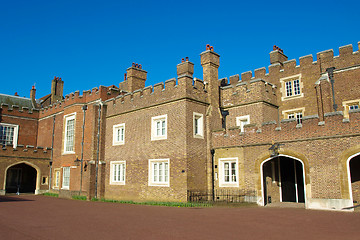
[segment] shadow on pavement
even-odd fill
[[[35,200],[26,199],[19,196],[13,195],[15,196],[0,196],[0,202],[9,202],[24,201],[33,201]]]

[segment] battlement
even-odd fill
[[[108,99],[116,97],[124,93],[120,90],[112,86],[108,87],[103,86],[99,86],[99,88],[96,87],[91,90],[87,90],[83,91],[83,93],[81,96],[79,91],[76,91],[65,96],[65,97],[62,101],[58,101],[48,107],[47,107],[40,109],[40,118],[45,117],[63,110],[66,107],[75,104],[83,104],[88,103],[99,100],[100,98],[103,102],[104,101]]]
[[[290,119],[282,120],[278,125],[275,121],[264,123],[260,126],[256,126],[252,124],[244,126],[244,133],[237,127],[230,127],[227,132],[224,130],[214,131],[212,135],[214,144],[214,148],[259,144],[269,144],[269,140],[276,142],[283,142],[300,141],[303,139],[320,139],[324,138],[348,136],[360,133],[360,110],[350,112],[350,119],[345,119],[342,112],[333,112],[325,114],[325,118],[324,121],[320,121],[318,116],[304,116],[302,124],[297,124],[295,119]]]
[[[243,82],[239,82],[235,85],[229,85],[221,88],[221,104],[224,108],[246,104],[257,102],[267,102],[277,106],[276,86],[262,79],[254,79],[252,80]]]
[[[20,108],[19,106],[15,105],[9,106],[8,104],[2,103],[0,107],[1,111],[0,110],[0,114],[5,115],[10,115],[19,117],[38,118],[39,114],[39,110],[37,109],[29,109],[28,107],[24,107]]]
[[[339,47],[339,55],[334,57],[334,53],[333,49],[320,52],[316,54],[316,58],[315,62],[311,54],[298,58],[299,65],[297,65],[297,61],[294,59],[288,60],[281,63],[277,62],[271,64],[268,68],[268,70],[264,67],[254,70],[254,75],[251,70],[240,74],[241,76],[238,81],[240,82],[244,82],[260,78],[273,83],[272,79],[277,79],[280,73],[282,77],[300,73],[304,68],[304,71],[308,71],[309,68],[319,69],[322,73],[326,71],[327,68],[331,67],[335,67],[336,69],[340,69],[352,66],[360,65],[360,42],[358,42],[358,51],[354,51],[352,44],[348,45]],[[236,82],[230,80],[230,85],[236,85]]]
[[[178,77],[178,81],[174,78],[167,80],[168,81],[158,83],[153,86],[149,86],[124,95],[120,95],[106,101],[108,105],[107,112],[107,116],[110,116],[126,112],[148,107],[155,105],[166,103],[185,98],[200,102],[207,103],[207,92],[205,89],[205,85],[203,81],[198,79],[193,79],[192,76],[187,75],[183,75]]]
[[[50,159],[52,150],[53,149],[44,147],[38,146],[37,147],[29,145],[23,146],[25,145],[19,145],[15,148],[14,149],[12,145],[7,145],[9,146],[3,146],[1,150],[0,151],[0,156],[7,156],[21,158],[37,158]]]

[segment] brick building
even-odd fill
[[[35,89],[31,90],[31,99],[23,99],[22,107],[1,99],[1,121],[3,150],[0,155],[0,177],[2,193],[11,192],[9,186],[18,183],[7,174],[20,176],[19,170],[8,170],[20,164],[36,169],[36,193],[45,190],[55,191],[66,197],[78,194],[113,199],[144,201],[189,201],[195,197],[223,201],[222,191],[227,193],[227,200],[238,201],[234,196],[241,196],[241,200],[257,202],[260,206],[276,202],[303,202],[306,208],[329,209],[339,209],[352,206],[360,201],[360,93],[357,88],[360,81],[360,52],[347,45],[339,49],[339,56],[334,56],[333,49],[318,53],[315,61],[311,55],[299,58],[299,65],[293,60],[288,60],[282,49],[275,46],[270,55],[270,65],[268,71],[263,68],[219,80],[220,57],[209,44],[200,56],[203,69],[203,80],[194,78],[194,64],[185,58],[177,66],[177,77],[145,88],[147,73],[138,63],[128,68],[124,81],[117,86],[95,88],[80,95],[78,91],[63,97],[63,81],[59,78],[52,79],[52,93],[35,101]],[[7,125],[14,128],[12,142],[3,139],[10,135]],[[7,96],[13,100],[19,97]]]

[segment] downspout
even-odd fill
[[[82,107],[83,111],[83,118],[82,135],[81,152],[81,168],[80,185],[80,189],[79,194],[80,196],[82,192],[82,188],[83,172],[83,156],[84,142],[84,138],[85,122],[85,116],[87,108],[87,105],[85,105]]]
[[[99,153],[100,139],[100,135],[101,117],[101,108],[103,104],[100,100],[98,112],[98,125],[97,142],[97,151],[96,156],[97,154],[96,163],[96,167],[95,172],[96,170],[95,177],[95,199],[99,198],[97,196],[98,174],[98,170],[99,160]]]
[[[216,150],[212,149],[211,149],[210,153],[211,151],[212,165],[212,200],[214,203],[215,199],[214,190],[215,186],[214,181],[214,155],[215,151]]]
[[[54,139],[54,133],[55,125],[55,121],[56,115],[54,115],[53,118],[53,122],[52,137],[51,154],[51,158],[49,163],[50,167],[49,180],[49,191],[51,190],[52,180],[52,171],[53,155]]]
[[[338,107],[336,103],[335,102],[334,84],[333,72],[335,68],[336,67],[330,67],[332,68],[327,68],[326,70],[328,73],[330,80],[332,88],[333,104],[333,108],[335,112],[337,111],[337,107]]]

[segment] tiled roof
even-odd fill
[[[20,107],[18,108],[26,107],[30,109],[31,109],[35,108],[30,98],[21,97],[17,96],[8,95],[4,94],[0,94],[0,104],[4,103],[9,105],[9,107],[16,105]]]

